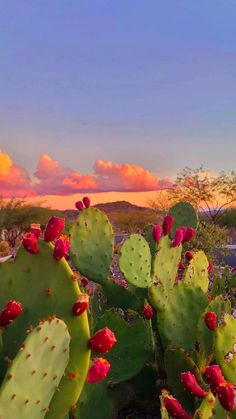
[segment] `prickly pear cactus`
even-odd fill
[[[217,362],[221,367],[225,378],[232,383],[236,384],[236,331],[236,319],[232,316],[225,313],[224,320],[220,326],[216,329],[215,333],[214,354]]]
[[[63,321],[56,318],[39,324],[28,336],[7,371],[6,376],[0,390],[0,417],[3,419],[13,418],[24,419],[31,417],[35,419],[43,419],[49,409],[50,403],[56,389],[59,385],[69,360],[69,354],[70,336],[67,327]]]
[[[152,224],[148,224],[150,225],[145,226],[143,230],[143,235],[145,239],[148,243],[150,248],[151,254],[153,256],[154,256],[156,249],[156,243],[153,238],[152,236],[152,232],[154,225]]]
[[[197,285],[201,287],[204,292],[207,292],[209,284],[208,275],[208,269],[209,263],[207,258],[204,252],[203,251],[199,251],[195,253],[193,258],[189,263],[184,274],[183,281],[187,283]]]
[[[79,271],[83,275],[96,282],[101,284],[105,282],[109,275],[114,249],[114,236],[112,227],[106,215],[101,211],[95,208],[88,208],[79,213],[76,223],[72,227],[70,236],[71,246],[70,256],[74,265]]]
[[[193,207],[190,203],[186,202],[179,202],[170,208],[169,212],[174,218],[174,222],[173,226],[172,235],[176,230],[176,229],[182,226],[190,227],[192,228],[196,228],[198,223],[198,218],[196,210]]]
[[[193,419],[200,419],[200,418],[204,419],[208,419],[215,418],[215,416],[213,416],[214,411],[215,399],[214,395],[210,392],[206,395],[206,396],[201,403],[199,407],[196,411],[194,415]]]
[[[10,261],[0,265],[0,307],[4,306],[8,300],[16,300],[21,302],[23,310],[22,314],[10,325],[6,327],[3,336],[3,345],[8,358],[13,359],[25,338],[25,332],[27,328],[35,327],[40,321],[55,315],[65,321],[71,338],[70,347],[70,359],[63,377],[59,385],[60,392],[56,392],[50,404],[46,417],[51,419],[64,417],[70,406],[76,403],[84,384],[89,366],[90,352],[87,347],[87,342],[89,338],[89,326],[86,312],[79,317],[72,315],[72,306],[78,298],[80,291],[77,283],[74,279],[73,273],[64,258],[59,261],[53,259],[53,244],[39,240],[39,254],[30,254],[21,246],[14,262]]]

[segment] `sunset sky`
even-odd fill
[[[87,193],[96,203],[124,199],[144,206],[149,198],[155,196],[155,191],[169,186],[177,173],[186,166],[195,168],[203,164],[205,169],[213,173],[235,169],[236,139],[236,6],[235,0],[165,0],[56,0],[45,1],[12,0],[1,3],[0,24],[1,31],[0,40],[1,55],[0,74],[0,197],[29,197],[35,201],[40,200],[55,208],[72,208],[76,199]]]

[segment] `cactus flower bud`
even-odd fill
[[[216,365],[213,365],[206,367],[205,374],[210,384],[211,390],[214,395],[215,396],[216,396],[219,385],[226,381],[225,380],[222,374],[221,369],[219,365],[215,364]]]
[[[180,260],[178,267],[179,270],[184,270],[185,268],[185,266],[183,262],[181,261]]]
[[[175,235],[173,240],[172,243],[172,247],[176,247],[180,245],[182,242],[184,235],[184,233],[182,227],[178,228],[175,232]]]
[[[86,287],[88,284],[88,279],[84,277],[83,276],[80,280],[80,283],[82,287]]]
[[[210,260],[208,267],[208,273],[209,273],[213,270],[214,266],[213,262],[211,261]]]
[[[75,316],[79,316],[88,308],[89,302],[89,295],[84,293],[85,294],[80,294],[78,299],[75,303],[72,308],[73,315]]]
[[[171,230],[173,225],[174,219],[171,215],[166,215],[164,218],[162,226],[163,234],[164,236],[168,235]]]
[[[143,311],[143,317],[148,320],[150,320],[153,316],[153,309],[151,305],[145,305]]]
[[[186,257],[187,261],[191,261],[192,260],[194,256],[192,252],[188,251],[185,253],[185,259]]]
[[[83,205],[82,201],[78,201],[75,203],[75,207],[80,211],[82,211],[84,209],[84,205]]]
[[[183,243],[187,242],[191,240],[195,237],[196,233],[196,229],[192,228],[187,228],[184,235],[182,243]]]
[[[101,329],[94,334],[89,340],[88,343],[88,347],[92,350],[96,352],[105,353],[112,349],[112,348],[115,344],[117,342],[115,334],[108,328],[106,327],[102,329]]]
[[[29,232],[27,233],[25,233],[22,238],[22,244],[25,249],[30,253],[33,254],[37,254],[39,251],[39,249],[36,236],[33,233]]]
[[[189,371],[190,372],[184,372],[180,374],[180,380],[183,385],[184,389],[196,397],[203,398],[205,397],[207,393],[199,386],[194,375]]]
[[[87,382],[90,383],[98,382],[104,379],[107,375],[110,369],[110,363],[106,360],[102,358],[99,358],[95,359],[92,365],[89,369],[87,377]]]
[[[217,327],[217,316],[215,312],[206,312],[204,316],[204,320],[206,325],[210,330],[215,331]]]
[[[53,254],[54,259],[58,261],[59,260],[65,256],[68,252],[70,248],[70,243],[68,237],[64,235],[62,235],[56,240],[54,249]]]
[[[35,235],[36,238],[38,238],[42,236],[42,231],[40,225],[41,224],[31,224],[30,228],[30,232]]]
[[[3,309],[0,313],[0,328],[9,324],[14,320],[21,314],[22,310],[21,302],[20,304],[19,302],[12,300],[10,300]]]
[[[153,227],[152,234],[153,239],[156,243],[160,243],[159,242],[161,238],[162,233],[162,229],[161,226],[157,225]]]
[[[230,383],[225,381],[225,382],[220,384],[217,390],[217,395],[221,404],[225,410],[226,409],[227,411],[231,411],[234,409],[235,405],[235,390],[234,385]]]
[[[65,220],[66,219],[54,216],[50,218],[45,229],[44,235],[44,239],[47,243],[48,242],[55,240],[62,232],[65,226]]]
[[[184,410],[179,401],[171,396],[167,396],[163,398],[164,405],[169,415],[175,419],[191,419],[191,416]]]
[[[83,200],[82,200],[85,207],[88,208],[90,207],[90,199],[87,197],[83,197]]]

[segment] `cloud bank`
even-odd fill
[[[157,179],[151,172],[140,166],[131,164],[120,164],[102,160],[96,160],[94,167],[94,173],[84,175],[70,168],[64,167],[57,161],[47,154],[41,154],[33,179],[26,169],[16,165],[8,154],[0,150],[0,197],[6,198],[35,196],[56,195],[64,196],[79,193],[112,192],[137,192],[152,191],[171,187],[171,182],[167,179]]]

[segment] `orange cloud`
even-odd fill
[[[0,150],[0,197],[5,198],[11,198],[16,196],[18,197],[31,196],[36,194],[31,184],[30,176],[25,169],[19,166],[15,165],[9,155]]]

